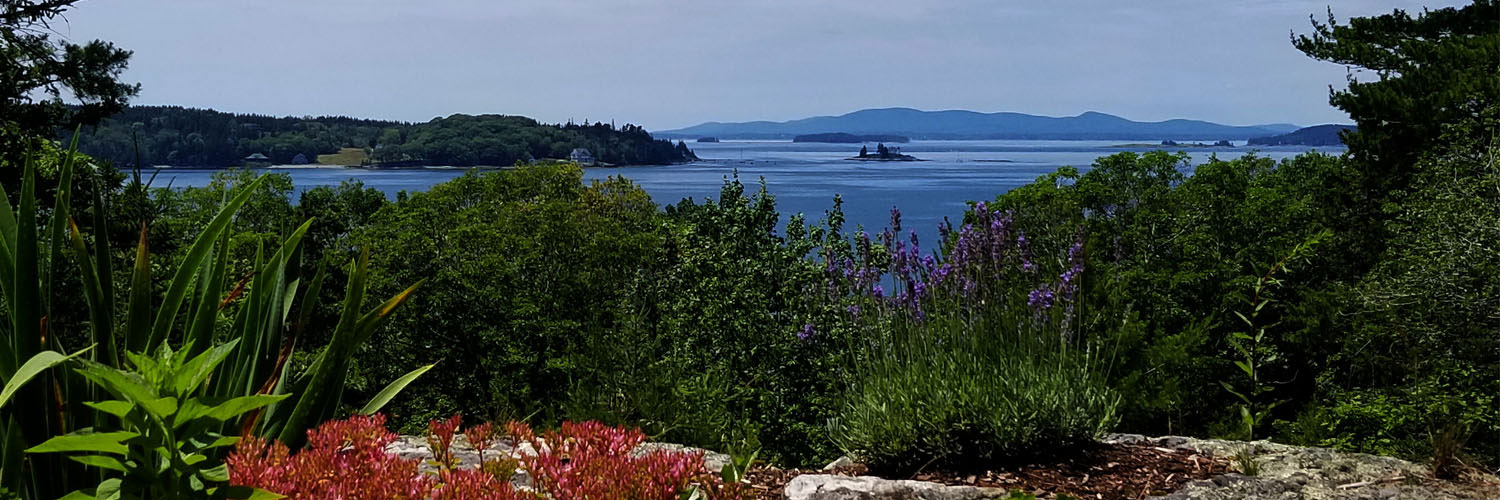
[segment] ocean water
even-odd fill
[[[862,226],[873,234],[887,227],[892,206],[901,208],[904,228],[916,229],[922,242],[935,242],[937,224],[946,216],[957,222],[969,201],[987,200],[1067,164],[1086,171],[1096,158],[1123,151],[1147,152],[1157,147],[1117,147],[1126,141],[919,141],[898,145],[904,153],[929,161],[917,162],[868,162],[844,160],[858,152],[858,144],[824,144],[756,141],[689,144],[703,160],[691,164],[584,169],[587,180],[622,175],[644,188],[659,205],[690,198],[698,202],[717,198],[726,178],[737,174],[752,192],[763,179],[784,219],[792,213],[804,213],[809,221],[820,221],[835,195],[842,197],[847,231]],[[299,190],[320,185],[335,185],[347,179],[357,179],[394,197],[400,191],[418,192],[464,174],[462,169],[369,170],[344,168],[277,168],[267,170],[289,173]],[[1275,147],[1246,147],[1241,143],[1234,147],[1196,148],[1170,147],[1188,152],[1196,165],[1214,156],[1230,160],[1250,152],[1277,160],[1312,150],[1336,154],[1343,148]],[[215,170],[164,168],[153,185],[192,186],[205,185]]]

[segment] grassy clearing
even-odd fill
[[[324,165],[336,166],[340,165],[347,166],[356,166],[364,164],[370,158],[363,148],[350,148],[346,147],[341,149],[338,153],[332,154],[318,155],[317,159],[317,163]]]

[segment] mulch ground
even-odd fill
[[[910,479],[948,484],[1000,488],[1030,492],[1041,498],[1051,498],[1061,493],[1084,499],[1137,499],[1174,492],[1190,481],[1209,478],[1228,472],[1227,462],[1189,451],[1136,445],[1110,445],[1097,448],[1075,457],[1062,458],[1020,466],[1007,466],[976,473],[959,473],[939,471],[922,472],[906,477],[886,477],[890,479]],[[747,475],[760,499],[782,499],[784,486],[798,475],[831,473],[848,476],[870,475],[861,465],[831,471],[761,468],[753,470]]]

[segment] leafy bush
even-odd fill
[[[217,438],[243,431],[298,441],[306,428],[339,413],[349,351],[366,340],[415,288],[409,288],[369,312],[363,312],[367,257],[355,260],[333,341],[316,352],[312,368],[298,376],[284,369],[301,325],[291,313],[299,288],[300,241],[310,225],[304,222],[267,255],[260,246],[253,262],[253,277],[234,284],[230,281],[231,225],[235,215],[261,187],[259,178],[233,192],[173,262],[176,268],[158,296],[152,282],[152,256],[148,249],[148,228],[142,223],[126,287],[116,287],[115,264],[107,248],[90,252],[90,238],[96,247],[106,247],[109,206],[97,191],[91,203],[93,233],[86,236],[72,215],[71,183],[76,156],[70,152],[61,167],[55,204],[44,227],[35,197],[35,164],[25,168],[19,204],[0,203],[0,231],[6,251],[0,253],[0,290],[5,296],[5,342],[0,357],[0,376],[16,385],[5,390],[29,411],[6,408],[0,433],[0,483],[29,497],[50,498],[100,474],[81,469],[78,462],[111,470],[105,477],[135,466],[152,470],[120,485],[145,490],[206,493],[213,476],[200,473],[215,467]],[[95,457],[72,461],[46,454],[22,456],[21,451],[70,451],[42,444],[67,429],[92,430],[89,441],[123,455],[122,432],[150,436],[132,442],[181,462],[164,472],[142,452],[119,464]],[[202,397],[203,406],[289,397],[285,403],[250,412],[224,410],[213,415],[224,427],[187,424],[202,415],[191,414],[183,398],[192,393]],[[78,374],[37,369],[59,364],[67,343],[82,339],[92,344],[86,369]],[[141,419],[129,420],[121,405],[143,405],[151,417],[183,425],[182,443],[174,443]],[[85,307],[81,311],[62,309],[56,301],[70,255]],[[165,373],[222,341],[236,346],[194,366],[195,372],[164,383]],[[305,315],[321,284],[321,276],[314,276],[299,310]],[[64,316],[87,318],[86,323],[52,322],[54,308]],[[142,373],[124,376],[114,372],[128,360]],[[108,391],[127,403],[93,405]]]
[[[620,178],[585,186],[577,165],[541,165],[487,173],[474,172],[383,207],[355,237],[360,246],[372,249],[377,271],[370,276],[372,290],[395,293],[414,280],[426,280],[423,293],[413,298],[407,313],[394,318],[391,327],[358,353],[358,369],[368,377],[385,381],[406,371],[410,362],[441,363],[443,367],[413,384],[389,409],[396,426],[414,432],[432,419],[457,413],[508,418],[532,416],[549,423],[559,420],[568,385],[584,355],[581,347],[588,338],[617,327],[614,306],[641,265],[657,248],[656,207],[642,190]]]
[[[806,258],[828,236],[836,235],[842,215],[837,204],[829,213],[830,228],[807,227],[800,215],[791,217],[783,234],[777,231],[775,200],[763,187],[752,195],[737,178],[724,182],[719,198],[697,203],[688,200],[667,207],[659,230],[664,236],[660,251],[644,263],[620,300],[618,327],[589,336],[579,375],[571,386],[569,417],[640,426],[658,439],[729,451],[761,448],[773,461],[806,466],[820,465],[837,456],[821,424],[832,415],[843,372],[841,342],[804,342],[795,333],[810,321],[828,325],[820,335],[830,341],[840,333],[821,318],[833,318],[838,307],[822,294],[823,266]]]
[[[924,256],[913,232],[908,245],[900,236],[899,212],[893,210],[892,227],[880,237],[885,256],[862,239],[854,244],[854,256],[833,273],[835,284],[857,297],[848,314],[864,317],[865,335],[852,342],[853,379],[845,406],[830,431],[842,448],[877,469],[912,470],[932,464],[962,467],[1036,455],[1092,441],[1114,424],[1119,399],[1104,383],[1101,360],[1077,332],[1078,292],[1085,278],[1082,237],[1068,249],[1068,258],[1056,266],[1036,257],[1025,233],[1015,228],[1013,214],[990,210],[980,202],[959,231],[942,230],[945,252]],[[887,297],[882,286],[891,284],[896,292]]]
[[[237,440],[224,434],[227,422],[234,422],[243,415],[286,398],[288,395],[250,395],[231,398],[202,397],[195,395],[236,346],[234,342],[189,357],[190,349],[175,351],[164,345],[151,356],[127,353],[133,370],[120,370],[101,363],[86,361],[76,372],[119,399],[86,403],[89,407],[120,420],[109,432],[86,430],[55,437],[27,450],[28,453],[90,453],[68,456],[76,462],[121,474],[101,481],[96,488],[76,492],[92,497],[161,498],[217,498],[219,486],[229,479],[222,463],[208,458]]]

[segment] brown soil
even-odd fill
[[[949,484],[1000,488],[1030,492],[1041,498],[1049,498],[1064,494],[1084,499],[1138,499],[1171,492],[1194,480],[1210,478],[1228,472],[1227,462],[1189,451],[1136,445],[1115,445],[1100,447],[1076,457],[1056,459],[1022,466],[996,467],[981,473],[923,472],[907,477],[890,477],[890,479],[911,479]],[[761,468],[749,472],[748,477],[760,499],[782,499],[784,486],[797,475],[829,473],[829,471]],[[849,476],[868,475],[868,471],[860,465],[831,471],[836,474]]]

